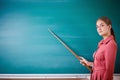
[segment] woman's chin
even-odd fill
[[[102,33],[97,33],[101,36],[102,36]]]
[[[105,34],[99,33],[100,36],[103,36]]]

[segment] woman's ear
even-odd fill
[[[109,25],[109,29],[111,29],[111,27],[113,26]]]

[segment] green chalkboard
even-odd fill
[[[53,31],[72,49],[77,55],[82,56],[86,58],[91,61],[93,61],[93,54],[97,47],[98,42],[103,38],[97,34],[96,27],[96,21],[99,17],[103,16],[107,16],[112,20],[113,24],[113,28],[115,32],[117,41],[118,47],[117,57],[115,67],[115,73],[120,73],[120,62],[119,64],[120,58],[120,34],[119,36],[120,28],[120,9],[119,2],[114,0],[99,0],[101,1],[95,0],[0,0],[0,74],[74,74],[89,73],[88,69],[81,65],[77,59],[58,41],[48,32],[48,28],[49,28]]]

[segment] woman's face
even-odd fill
[[[96,24],[98,34],[101,36],[106,36],[110,34],[110,32],[111,26],[106,24],[104,21],[100,20],[98,20]]]

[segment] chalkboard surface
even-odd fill
[[[120,34],[119,36],[120,28],[120,3],[114,0],[99,0],[101,1],[95,0],[0,0],[0,74],[66,74],[89,73],[88,69],[81,65],[77,59],[58,41],[48,32],[48,28],[49,28],[53,31],[72,49],[77,55],[82,56],[86,58],[91,61],[93,61],[93,54],[97,47],[98,42],[103,38],[97,34],[96,27],[96,21],[99,17],[103,16],[107,16],[112,20],[113,24],[113,28],[115,32],[117,41],[118,47],[117,57],[115,67],[115,73],[120,73],[120,61]]]

